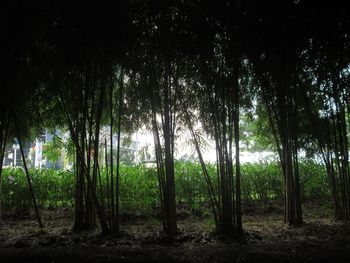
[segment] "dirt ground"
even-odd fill
[[[54,211],[44,211],[45,230],[41,231],[33,218],[5,221],[0,227],[0,262],[331,262],[350,262],[350,223],[338,222],[333,221],[329,215],[324,215],[316,210],[305,215],[305,224],[298,228],[287,227],[283,222],[283,214],[274,212],[257,215],[250,214],[244,217],[244,235],[239,238],[231,239],[222,237],[212,234],[213,224],[211,219],[192,216],[181,217],[178,222],[179,234],[172,241],[161,233],[161,223],[156,219],[147,219],[140,217],[125,217],[122,224],[122,230],[121,237],[101,236],[98,230],[90,232],[75,233],[71,231],[72,220],[68,212]]]

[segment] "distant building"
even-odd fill
[[[29,141],[23,141],[23,150],[26,157],[27,164],[30,169],[30,167],[41,168],[50,168],[59,169],[63,168],[63,164],[62,160],[58,160],[57,162],[53,162],[43,157],[43,148],[44,144],[51,141],[54,135],[48,132],[46,130],[42,135],[36,138],[35,142]],[[15,167],[23,165],[22,160],[21,154],[18,142],[15,138],[13,145],[5,149],[5,153],[3,163],[3,167]]]
[[[57,161],[53,161],[45,156],[45,148],[53,139],[55,135],[61,137],[62,141],[66,142],[68,137],[68,133],[63,133],[59,130],[55,131],[55,134],[49,132],[45,130],[42,135],[41,135],[33,141],[24,141],[23,144],[24,154],[25,154],[28,167],[34,167],[39,169],[43,168],[60,169],[69,169],[72,167],[72,163],[68,162],[66,156],[65,150],[63,147]],[[139,154],[140,150],[140,142],[138,139],[138,134],[135,133],[130,136],[126,136],[126,134],[122,134],[120,148],[121,152],[120,159],[123,163],[131,164],[143,161]],[[22,166],[23,164],[18,142],[14,139],[14,144],[6,149],[3,162],[3,167],[13,167]],[[107,154],[110,155],[110,137],[108,131],[109,127],[104,127],[101,129],[100,142],[100,157],[105,158],[105,141],[107,145]],[[117,144],[118,144],[117,135],[113,134],[113,150],[114,158],[116,158]],[[104,161],[101,166],[105,165]]]

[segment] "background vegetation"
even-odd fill
[[[120,193],[121,213],[147,216],[154,215],[160,216],[160,210],[159,189],[156,168],[148,167],[142,164],[133,166],[121,165],[121,186]],[[261,162],[259,163],[248,163],[242,164],[242,197],[243,209],[248,208],[251,203],[268,204],[281,204],[283,200],[283,177],[280,165],[276,162]],[[178,210],[192,213],[196,215],[207,215],[209,211],[207,188],[201,169],[200,164],[189,161],[177,161],[175,165],[175,175],[177,206]],[[30,173],[39,206],[43,208],[63,208],[68,207],[73,209],[74,203],[74,173],[67,170],[37,169],[31,169]],[[23,168],[6,168],[3,172],[3,194],[2,205],[5,216],[21,211],[28,211],[33,206],[25,175]],[[325,167],[310,160],[300,161],[300,172],[302,195],[303,202],[310,202],[320,205],[329,204],[331,200]],[[102,195],[107,197],[106,177],[105,168],[101,171]],[[215,164],[207,164],[208,171],[212,180],[217,176]],[[108,205],[105,197],[104,198],[104,205]],[[97,191],[100,196],[101,191]]]

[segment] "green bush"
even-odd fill
[[[153,208],[157,206],[159,193],[159,188],[157,178],[157,174],[156,169],[152,168],[147,168],[142,165],[137,166],[121,166],[120,175],[120,194],[121,210],[128,211],[144,213],[150,213]]]
[[[259,201],[282,200],[284,195],[284,180],[282,171],[279,162],[271,162],[269,163],[249,163],[243,164],[241,168],[242,172],[242,199],[250,201],[253,200]],[[325,167],[312,161],[305,160],[300,162],[299,167],[302,201],[312,201],[319,202],[330,199],[330,195],[326,171]]]
[[[142,165],[128,166],[122,164],[120,172],[120,197],[121,211],[148,214],[152,213],[160,206],[159,197],[159,187],[156,168]],[[270,201],[279,201],[283,199],[283,175],[278,162],[262,163],[246,163],[241,165],[242,182],[242,202],[249,201],[265,202]],[[31,169],[30,174],[34,190],[40,207],[48,208],[69,207],[74,206],[74,187],[75,179],[72,171],[44,169],[39,170]],[[175,175],[176,197],[178,204],[185,204],[188,209],[200,209],[208,203],[207,188],[200,164],[196,162],[186,161],[175,162]],[[2,204],[4,211],[27,209],[33,205],[26,176],[22,168],[7,168],[3,170]],[[324,166],[310,161],[302,161],[300,165],[300,175],[302,199],[307,200],[322,201],[330,197],[326,172]],[[216,164],[208,164],[207,168],[216,192],[218,190]],[[101,174],[103,197],[107,198],[106,171],[102,167]]]
[[[283,180],[282,171],[280,167],[277,163],[264,163],[249,163],[243,164],[241,168],[242,180],[242,199],[247,201],[251,201],[255,200],[259,201],[278,200],[283,197]]]
[[[74,178],[72,173],[64,170],[38,169],[30,169],[29,172],[33,187],[39,206],[44,208],[67,206],[72,206],[74,194],[73,188],[74,184]],[[4,211],[9,211],[12,209],[27,209],[32,206],[32,199],[28,184],[28,182],[25,174],[23,168],[16,167],[18,168],[8,168],[3,170],[2,183],[2,196],[3,194],[2,203]]]
[[[301,191],[303,200],[317,201],[321,202],[330,199],[330,190],[327,176],[326,172],[326,168],[322,165],[320,165],[312,161],[304,161],[299,164],[300,174]]]

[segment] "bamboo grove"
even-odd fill
[[[350,178],[349,155],[350,103],[349,83],[350,77],[350,32],[349,3],[345,1],[322,3],[318,1],[276,1],[193,1],[104,1],[100,3],[76,2],[67,4],[63,1],[5,2],[1,4],[2,65],[4,76],[1,80],[0,130],[1,160],[4,156],[4,150],[12,137],[24,139],[40,127],[66,128],[74,145],[75,199],[74,228],[78,230],[95,228],[98,222],[103,232],[118,234],[120,230],[120,160],[121,156],[120,145],[121,133],[136,130],[145,124],[153,134],[164,232],[170,235],[177,234],[174,155],[179,128],[186,127],[190,132],[207,187],[209,201],[217,232],[228,235],[240,234],[243,230],[241,199],[240,141],[240,113],[252,108],[254,104],[264,113],[256,118],[266,118],[269,124],[268,130],[273,136],[283,173],[285,198],[285,223],[295,226],[303,223],[298,161],[300,153],[311,149],[325,164],[335,208],[335,216],[339,219],[350,219]],[[209,178],[200,143],[200,138],[193,127],[198,122],[215,143],[217,171],[217,180]],[[107,168],[107,191],[101,191],[101,167]],[[101,137],[102,127],[109,127],[108,136]],[[117,151],[111,148],[116,139]]]

